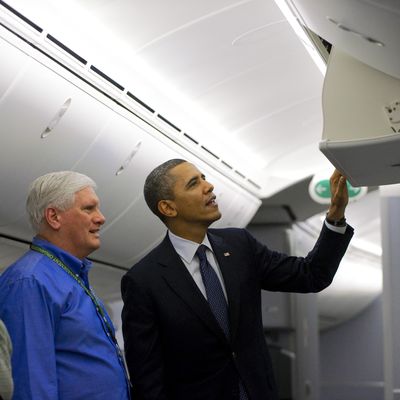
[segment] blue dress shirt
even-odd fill
[[[82,400],[129,400],[128,383],[123,365],[123,361],[113,340],[107,333],[104,322],[99,316],[91,299],[74,279],[58,265],[46,256],[38,252],[30,250],[7,269],[0,277],[0,317],[7,327],[13,343],[12,369],[14,381],[14,400]],[[88,274],[91,264],[89,260],[81,260],[46,241],[36,237],[33,241],[34,244],[52,253],[71,269],[89,287]],[[99,299],[111,329],[114,329],[111,321]]]

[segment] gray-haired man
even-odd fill
[[[14,399],[68,399],[125,400],[129,398],[129,385],[120,351],[115,338],[113,325],[102,303],[94,294],[89,285],[88,272],[92,263],[85,258],[100,246],[99,231],[105,220],[99,208],[99,200],[96,194],[94,181],[85,175],[70,171],[61,171],[47,174],[36,179],[31,185],[27,201],[27,209],[32,226],[36,232],[30,250],[6,270],[0,277],[0,316],[9,330],[14,349],[12,364],[15,388]]]

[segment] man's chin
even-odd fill
[[[220,218],[221,220],[222,215],[219,211],[215,213],[211,219],[210,217],[209,225],[210,225],[215,222],[219,220]]]
[[[100,247],[100,240],[96,240],[98,241],[93,241],[90,252],[90,254],[99,249]]]

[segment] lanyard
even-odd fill
[[[108,336],[110,336],[115,344],[117,343],[113,330],[110,325],[108,321],[105,313],[102,307],[99,303],[95,296],[87,287],[77,275],[73,273],[69,267],[58,258],[51,253],[44,249],[38,246],[32,244],[30,247],[31,249],[40,253],[48,257],[58,265],[79,284],[92,301],[95,307],[98,314],[105,326]]]
[[[81,286],[85,293],[89,296],[93,303],[97,312],[97,314],[101,320],[102,325],[105,329],[107,334],[113,341],[118,354],[118,356],[122,364],[127,382],[128,386],[129,397],[130,399],[130,386],[129,377],[126,366],[125,361],[117,341],[113,330],[109,323],[103,308],[99,303],[96,297],[87,287],[78,276],[77,274],[73,273],[70,268],[57,257],[48,251],[31,243],[30,247],[32,250],[40,253],[46,256],[57,264]]]
[[[129,386],[129,379],[125,362],[121,351],[115,336],[114,332],[109,323],[105,313],[102,307],[93,293],[91,292],[77,275],[73,273],[70,268],[57,257],[48,251],[31,243],[30,247],[31,249],[44,255],[48,257],[58,265],[80,285],[84,291],[91,299],[96,309],[98,317],[101,319],[102,325],[106,329],[107,336],[111,337],[116,349],[124,370],[125,375]]]

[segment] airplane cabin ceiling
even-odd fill
[[[323,76],[274,0],[205,0],[201,1],[155,0],[142,1],[122,0],[109,1],[89,0],[64,1],[38,0],[9,0],[8,3],[78,53],[122,83],[129,81],[137,94],[151,106],[155,105],[163,110],[169,120],[203,142],[210,149],[240,168],[242,172],[261,187],[259,196],[265,198],[312,174],[321,166],[329,165],[318,149],[322,128],[321,99]],[[139,63],[149,67],[137,71]]]

